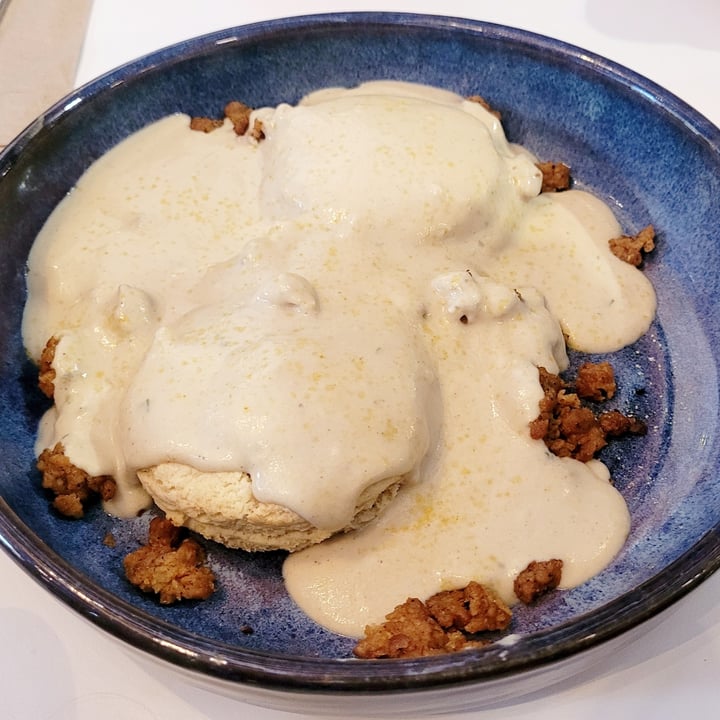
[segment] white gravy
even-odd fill
[[[508,143],[497,120],[478,105],[439,89],[381,81],[349,90],[321,90],[297,105],[257,110],[267,137],[261,142],[235,136],[229,123],[209,135],[190,131],[187,116],[172,115],[136,133],[97,161],[51,216],[31,251],[23,331],[27,349],[36,360],[49,336],[57,335],[55,407],[42,422],[37,451],[62,440],[71,461],[93,474],[113,474],[120,485],[108,511],[129,516],[150,501],[134,477],[137,469],[172,460],[206,471],[246,470],[258,499],[287,506],[319,527],[335,530],[347,524],[361,490],[380,479],[406,473],[410,479],[387,511],[370,526],[291,555],[283,568],[289,593],[310,616],[335,631],[355,636],[409,596],[422,597],[478,579],[512,602],[512,578],[532,560],[564,559],[563,586],[577,585],[603,569],[622,545],[629,529],[629,512],[601,463],[559,459],[529,437],[528,424],[538,413],[538,365],[557,372],[567,365],[563,331],[572,347],[591,352],[616,350],[643,335],[655,314],[655,294],[643,274],[611,255],[606,242],[621,231],[609,207],[579,190],[539,195],[540,175],[529,153]]]

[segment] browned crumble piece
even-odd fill
[[[81,518],[84,514],[84,505],[95,496],[99,495],[104,501],[113,498],[116,490],[116,484],[113,478],[109,476],[92,476],[83,470],[72,464],[66,455],[63,443],[58,443],[51,449],[45,449],[40,455],[37,462],[37,468],[42,474],[42,487],[51,491],[55,494],[53,505],[58,512],[70,518]]]
[[[539,371],[540,382],[544,392],[544,396],[539,403],[540,415],[530,423],[530,434],[533,439],[543,439],[551,452],[561,457],[571,457],[584,461],[591,459],[606,443],[604,436],[592,411],[582,407],[577,394],[568,392],[566,383],[558,376],[541,367]]]
[[[49,398],[53,398],[55,389],[54,384],[56,376],[56,372],[52,365],[55,357],[55,353],[59,338],[53,336],[47,342],[40,356],[38,380],[38,385],[41,391]]]
[[[638,268],[642,264],[644,257],[644,253],[650,253],[655,247],[655,231],[653,225],[649,225],[633,236],[623,236],[609,240],[609,246],[613,254],[620,259]]]
[[[579,406],[579,400],[576,394],[560,395],[558,408],[557,437],[552,438],[548,446],[553,453],[561,457],[568,456],[583,462],[591,460],[607,443],[605,436],[593,412],[588,408]]]
[[[224,114],[233,124],[234,130],[237,135],[244,135],[247,131],[249,127],[250,116],[252,112],[252,108],[239,101],[231,101],[224,107]]]
[[[539,415],[530,424],[530,434],[533,439],[542,439],[550,451],[560,457],[570,457],[585,462],[593,458],[607,443],[607,438],[630,434],[643,434],[645,426],[641,421],[624,415],[618,411],[613,411],[596,416],[590,408],[583,406],[577,393],[570,392],[567,384],[557,375],[549,372],[544,368],[539,368],[539,378],[544,394],[539,404]],[[603,399],[603,394],[609,391],[610,385],[608,369],[584,368],[584,390],[593,397]]]
[[[365,632],[365,637],[358,642],[353,651],[356,656],[362,658],[397,658],[418,657],[443,653],[447,640],[447,635],[440,625],[431,615],[426,605],[418,598],[409,598],[406,602],[398,606],[386,616],[386,623],[368,626]]]
[[[557,395],[568,387],[564,380],[559,375],[550,372],[545,368],[541,366],[538,369],[540,383],[545,395],[539,402],[541,412],[544,413],[552,412],[557,402]]]
[[[253,125],[249,132],[250,136],[259,142],[265,138],[264,126],[261,120],[257,118],[255,118]]]
[[[191,130],[209,133],[222,126],[224,121],[221,119],[217,119],[206,117],[192,117],[190,123],[190,128]]]
[[[466,100],[478,104],[495,117],[499,120],[501,120],[501,113],[497,110],[492,107],[482,96],[478,95],[467,96]]]
[[[253,109],[239,101],[230,101],[225,105],[223,113],[223,118],[195,117],[191,118],[190,125],[190,129],[208,133],[222,126],[226,117],[230,120],[233,126],[234,132],[239,136],[245,135],[249,130],[249,135],[258,141],[264,138],[264,134],[261,121],[256,118],[251,129],[250,126],[250,117]]]
[[[542,181],[541,192],[553,192],[567,190],[570,186],[570,167],[560,162],[539,162],[535,164],[542,173]]]
[[[598,417],[598,421],[604,433],[609,437],[617,437],[629,434],[634,435],[645,435],[647,432],[647,425],[642,421],[633,417],[627,416],[616,410],[601,413]]]
[[[441,654],[485,646],[490,641],[481,638],[469,637],[478,632],[507,629],[512,617],[511,610],[495,594],[476,582],[472,582],[464,589],[440,592],[433,596],[425,603],[416,598],[410,598],[387,615],[384,623],[366,627],[364,638],[359,641],[353,652],[358,658],[407,658]]]
[[[502,630],[507,628],[512,616],[510,608],[495,594],[477,582],[472,581],[465,588],[437,593],[427,600],[426,604],[431,614],[443,628],[454,628],[471,634],[484,631]]]
[[[578,397],[595,401],[604,401],[612,398],[617,390],[613,366],[607,361],[596,363],[586,362],[579,367],[576,378],[575,387]]]
[[[558,558],[545,561],[532,561],[524,570],[519,573],[514,582],[514,591],[519,600],[526,604],[532,603],[542,595],[558,587],[562,576],[563,561]]]
[[[446,642],[442,653],[450,653],[465,650],[483,648],[490,644],[490,641],[486,639],[470,639],[463,632],[456,630],[449,630],[446,635]]]
[[[203,600],[211,595],[215,588],[215,579],[212,570],[204,565],[205,555],[203,548],[192,538],[183,538],[183,530],[165,518],[155,517],[149,525],[148,544],[131,553],[125,557],[123,563],[127,579],[143,591],[157,594],[161,604],[169,604],[182,599]]]
[[[103,545],[109,548],[116,548],[116,540],[114,536],[110,531],[103,537]]]

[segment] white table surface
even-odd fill
[[[565,40],[620,62],[668,88],[720,126],[720,3],[715,0],[552,0],[454,1],[356,2],[211,0],[190,3],[176,0],[95,0],[77,77],[79,84],[139,55],[193,35],[258,20],[304,13],[349,10],[396,10],[464,16],[515,26]],[[6,720],[223,720],[233,719],[276,720],[308,717],[248,705],[193,686],[172,669],[148,663],[58,603],[0,552],[0,718]],[[638,718],[718,717],[720,653],[720,573],[682,600],[657,627],[590,671],[537,696],[486,711],[445,716],[453,719],[514,720]]]

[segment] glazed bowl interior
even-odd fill
[[[712,573],[720,563],[718,482],[718,374],[720,317],[715,304],[720,282],[720,149],[720,131],[681,101],[638,75],[577,48],[525,32],[486,23],[441,17],[372,13],[301,17],[230,29],[179,44],[129,64],[85,86],[47,111],[0,155],[0,524],[4,547],[51,592],[99,626],[136,648],[192,673],[233,686],[313,694],[417,693],[472,687],[472,706],[498,698],[522,678],[604,647],[656,615]],[[220,590],[206,602],[162,607],[130,586],[122,575],[122,558],[145,537],[150,514],[120,522],[96,507],[81,521],[68,521],[51,512],[34,464],[33,445],[37,423],[45,406],[35,386],[35,368],[27,361],[19,329],[25,296],[25,262],[32,242],[51,211],[92,162],[130,133],[171,112],[217,116],[228,99],[240,99],[253,107],[296,101],[313,89],[385,78],[427,83],[468,95],[481,94],[500,110],[508,139],[524,144],[540,158],[560,159],[571,166],[576,186],[590,190],[611,205],[624,228],[634,232],[651,222],[658,232],[658,247],[645,266],[659,296],[658,315],[647,336],[613,357],[620,377],[621,403],[649,419],[649,435],[615,446],[602,454],[633,516],[630,536],[622,551],[605,571],[580,587],[555,594],[540,606],[517,609],[511,640],[480,650],[418,660],[358,661],[351,657],[353,641],[317,627],[296,608],[282,587],[282,553],[248,554],[207,543],[209,556]],[[117,539],[114,549],[101,543],[108,531]]]

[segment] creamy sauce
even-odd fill
[[[591,352],[616,350],[645,333],[656,311],[653,289],[640,272],[612,256],[606,240],[621,233],[612,212],[594,196],[578,191],[539,195],[540,176],[529,153],[508,143],[497,120],[477,105],[444,91],[400,83],[371,83],[352,90],[324,90],[297,105],[257,110],[267,136],[262,142],[236,137],[228,124],[209,135],[189,131],[187,116],[170,116],[133,135],[94,164],[48,221],[31,252],[23,332],[28,350],[36,359],[50,335],[61,337],[56,352],[56,408],[42,422],[37,449],[62,441],[71,460],[93,474],[113,473],[120,485],[110,512],[129,515],[149,501],[135,478],[135,470],[173,460],[205,471],[246,470],[257,499],[287,506],[318,527],[336,530],[348,523],[361,490],[384,478],[406,474],[410,479],[384,515],[366,528],[291,555],[283,568],[289,593],[310,616],[331,629],[355,636],[408,596],[422,597],[475,580],[490,584],[512,602],[512,579],[531,559],[563,558],[563,586],[577,585],[602,569],[622,546],[630,526],[627,510],[602,464],[557,459],[529,437],[528,424],[538,413],[538,364],[557,372],[567,365],[563,332],[572,346]]]

